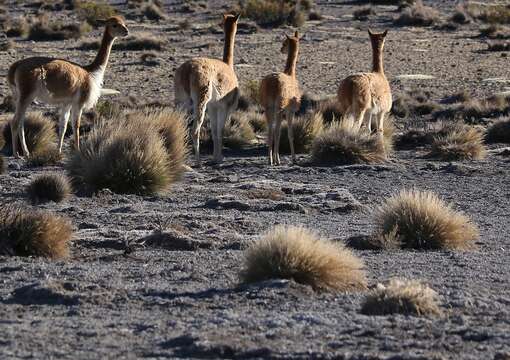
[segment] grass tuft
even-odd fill
[[[77,13],[79,17],[87,21],[91,25],[95,27],[100,26],[100,20],[104,20],[116,15],[115,9],[110,5],[103,1],[91,1],[73,0],[74,9]]]
[[[438,196],[431,192],[414,190],[402,190],[401,192],[385,200],[375,211],[374,216],[377,229],[373,245],[378,248],[385,249],[406,248],[404,249],[437,250],[441,249],[450,250],[467,250],[475,247],[475,242],[479,237],[478,229],[469,218],[453,209],[451,205],[445,203]]]
[[[321,238],[303,227],[287,226],[277,226],[264,234],[262,238],[249,247],[245,253],[245,267],[241,274],[242,281],[249,283],[278,278],[291,279],[299,283],[310,285],[316,290],[356,291],[366,288],[366,282],[363,262],[341,244],[332,242]]]
[[[368,315],[381,315],[400,314],[418,316],[424,316],[439,315],[441,312],[437,293],[429,287],[419,281],[413,280],[391,279],[387,285],[377,284],[377,288],[367,295],[361,309],[362,313]]]
[[[28,197],[33,204],[37,204],[52,201],[58,203],[63,201],[68,198],[71,192],[71,186],[68,178],[64,175],[53,173],[49,173],[40,175],[33,179],[27,188]]]
[[[510,144],[510,119],[505,119],[494,122],[488,129],[486,135],[486,141],[490,143],[505,143]]]
[[[315,138],[323,131],[324,123],[322,115],[320,112],[315,112],[303,116],[295,117],[292,125],[294,138],[294,147],[296,153],[307,153],[310,149]],[[283,153],[290,154],[290,146],[288,138],[288,123],[284,122],[281,127],[280,146],[280,151]]]
[[[369,134],[361,129],[360,131],[352,129],[348,124],[335,122],[315,138],[311,146],[312,161],[317,164],[334,165],[364,164],[384,163],[392,149],[391,142],[386,137],[382,138],[375,134]]]
[[[433,25],[439,21],[439,15],[438,11],[430,7],[423,5],[423,2],[421,0],[417,0],[413,5],[409,7],[405,7],[399,16],[394,20],[394,24],[398,26],[416,26],[425,27]]]
[[[30,210],[17,207],[0,208],[0,254],[14,256],[39,256],[54,259],[66,258],[69,254],[69,243],[73,234],[72,226],[69,220],[55,215],[48,212]]]
[[[299,6],[292,1],[288,0],[247,0],[241,3],[241,11],[243,16],[255,21],[259,25],[265,27],[276,27],[284,25],[291,25],[297,27],[302,26],[305,22],[312,7],[313,3],[309,2],[306,5],[303,1],[299,1]]]
[[[486,154],[486,150],[484,144],[484,134],[479,130],[473,127],[462,124],[455,124],[447,127],[444,131],[444,135],[439,135],[434,137],[431,150],[429,154],[430,157],[447,161],[458,160],[478,160],[484,158]]]

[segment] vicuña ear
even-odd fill
[[[386,37],[388,33],[388,30],[385,30],[382,35],[384,36],[382,37]]]
[[[295,31],[294,37],[299,39],[299,35],[298,31]]]
[[[373,33],[369,27],[368,29],[368,34],[371,36],[373,36]]]
[[[286,39],[290,40],[291,37],[287,34],[285,34]]]
[[[241,15],[240,13],[236,15],[234,15],[234,20],[237,22],[239,19]]]

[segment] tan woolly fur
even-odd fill
[[[26,144],[24,126],[25,114],[32,101],[37,100],[44,103],[60,107],[61,113],[59,123],[59,151],[61,152],[68,121],[70,117],[73,129],[75,146],[79,147],[79,130],[81,115],[84,110],[94,107],[101,93],[104,73],[107,65],[112,45],[116,37],[128,35],[128,30],[122,18],[118,17],[112,17],[105,21],[105,29],[100,48],[95,60],[87,66],[82,66],[65,60],[45,57],[32,57],[20,60],[11,65],[8,72],[8,82],[16,102],[16,112],[11,123],[13,155],[18,156],[18,141],[20,141],[24,157],[30,155]]]
[[[175,105],[193,114],[193,120],[192,139],[197,165],[200,166],[200,132],[207,111],[211,124],[211,131],[214,145],[213,158],[216,163],[221,163],[223,159],[223,130],[231,115],[237,107],[240,92],[237,78],[233,65],[234,45],[238,22],[240,15],[224,14],[223,21],[225,39],[223,60],[204,58],[191,59],[180,66],[176,71],[174,80],[175,88]]]
[[[385,116],[390,112],[392,105],[392,98],[390,86],[384,72],[383,59],[383,50],[387,31],[380,33],[374,33],[368,30],[372,46],[373,60],[372,72],[352,75],[344,79],[340,84],[337,95],[339,103],[340,110],[346,119],[350,119],[354,121],[354,125],[360,129],[366,114],[368,119],[366,121],[369,132],[371,132],[372,117],[376,116],[377,124],[377,131],[382,137]]]
[[[259,93],[260,103],[264,109],[268,125],[268,133],[267,138],[269,165],[280,165],[280,160],[279,150],[280,145],[281,125],[283,119],[287,119],[288,129],[288,136],[292,162],[295,162],[294,136],[292,122],[293,122],[295,113],[299,110],[301,101],[301,91],[296,76],[296,69],[299,50],[299,35],[297,30],[293,36],[286,35],[281,51],[283,53],[287,53],[287,60],[285,68],[283,72],[270,74],[261,80]]]

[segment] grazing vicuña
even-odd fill
[[[309,285],[318,290],[329,290],[352,291],[366,288],[366,282],[363,262],[342,245],[320,238],[310,231],[302,227],[288,226],[277,226],[266,233],[245,252],[245,267],[241,274],[243,282],[254,282],[277,278],[292,279],[296,282]]]

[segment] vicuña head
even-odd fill
[[[286,34],[282,45],[281,52],[284,54],[288,54],[290,50],[291,51],[293,52],[297,52],[299,48],[299,35],[298,31],[295,31],[294,36],[290,36]]]
[[[98,23],[105,26],[105,32],[114,38],[117,37],[124,37],[130,34],[123,18],[119,16],[113,16],[106,20],[99,20]]]

